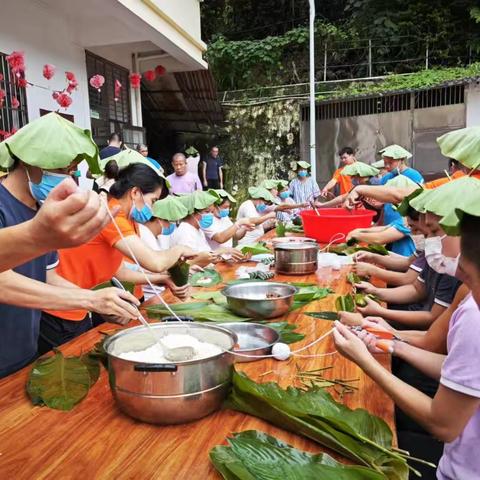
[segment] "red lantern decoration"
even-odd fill
[[[97,74],[90,78],[89,82],[92,87],[98,90],[98,92],[100,92],[102,87],[103,86],[105,82],[105,78],[101,75]]]
[[[155,68],[155,72],[157,76],[161,76],[165,75],[166,71],[165,67],[164,67],[161,65],[157,65]]]
[[[25,70],[25,63],[24,52],[19,51],[15,51],[6,57],[6,59],[9,64],[11,70],[18,78]]]
[[[138,73],[131,73],[129,79],[130,77],[130,84],[131,88],[135,89],[139,89],[141,84],[141,75]]]
[[[154,70],[147,70],[143,75],[146,80],[150,82],[154,81],[156,77],[156,74]]]
[[[43,67],[43,76],[48,80],[49,80],[54,76],[55,72],[55,66],[50,64],[45,64]]]
[[[59,93],[56,99],[57,102],[60,106],[61,107],[66,109],[67,108],[72,104],[72,100],[71,96],[67,93],[65,92],[61,92],[63,93]]]
[[[122,85],[120,81],[116,79],[114,83],[114,100],[117,101],[118,101],[119,97],[120,97]]]
[[[12,109],[18,109],[19,105],[20,107],[20,103],[19,101],[16,97],[12,97],[11,101],[11,105]]]

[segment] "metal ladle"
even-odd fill
[[[161,348],[166,359],[172,362],[187,361],[192,359],[195,355],[196,352],[193,346],[187,346],[169,347],[163,342],[162,338],[157,336],[154,329],[151,326],[145,319],[136,305],[131,304],[138,311],[138,318],[140,321],[147,329],[155,341]],[[121,282],[116,277],[112,277],[111,281],[114,286],[123,290],[127,291]]]

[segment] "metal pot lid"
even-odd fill
[[[308,250],[313,249],[318,250],[319,247],[318,244],[311,242],[313,243],[283,243],[275,245],[275,250],[279,249],[286,250]]]

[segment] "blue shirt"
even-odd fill
[[[0,378],[16,371],[33,361],[37,354],[37,346],[41,311],[8,305],[0,303]],[[17,200],[4,186],[0,184],[0,228],[13,226],[32,219],[37,212]],[[13,269],[15,272],[38,281],[45,282],[47,269],[56,267],[58,263],[58,256],[55,251],[32,260]]]
[[[107,146],[102,149],[101,149],[99,153],[100,159],[104,159],[112,156],[117,154],[121,152],[121,148],[112,146]]]
[[[218,156],[215,158],[210,155],[208,155],[204,161],[206,164],[206,180],[219,180],[219,170],[223,164],[222,158]]]
[[[152,165],[158,169],[163,173],[163,169],[159,163],[154,159],[148,156],[146,158]]]
[[[409,257],[414,254],[415,250],[415,245],[410,235],[411,234],[411,230],[403,224],[403,219],[394,221],[388,225],[394,228],[398,231],[404,234],[404,237],[388,245],[387,244],[387,249],[393,252],[403,256]]]
[[[320,195],[320,189],[317,183],[313,178],[309,176],[306,180],[302,182],[297,178],[293,179],[290,183],[289,190],[295,203],[299,204],[308,202],[312,200]]]
[[[422,175],[416,170],[412,168],[408,167],[400,174],[404,175],[413,181],[420,184],[424,183],[424,179]],[[399,173],[395,170],[384,175],[381,179],[381,185],[385,185],[387,181],[388,181],[396,177]]]

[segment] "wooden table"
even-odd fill
[[[325,450],[316,443],[273,426],[259,419],[235,411],[220,411],[192,424],[164,427],[140,423],[124,415],[117,409],[109,389],[107,374],[103,369],[100,378],[83,401],[73,411],[65,412],[32,406],[25,393],[25,385],[29,368],[0,381],[0,478],[5,479],[145,479],[220,479],[210,462],[208,454],[212,447],[221,443],[233,432],[256,429],[269,433],[300,449],[316,452]],[[332,365],[331,376],[339,378],[359,378],[359,391],[344,396],[344,402],[351,408],[361,407],[383,418],[394,431],[393,403],[386,394],[353,363],[336,354],[331,356],[296,361],[304,369],[311,369]],[[350,288],[345,279],[348,268],[338,272],[325,272],[321,270],[310,276],[298,277],[276,276],[281,281],[318,282],[333,289],[335,293],[320,301],[312,303],[303,309],[311,311],[334,310],[335,295],[348,293]],[[294,362],[279,362],[270,358],[251,363],[238,364],[237,368],[245,372],[256,381],[277,381],[283,388],[291,384],[295,370]],[[314,319],[304,315],[301,310],[290,313],[283,319],[298,325],[298,330],[306,335],[305,341],[295,344],[295,349],[313,340],[331,328],[331,322]],[[64,354],[77,355],[90,349],[101,337],[100,331],[113,331],[115,326],[106,324],[85,334],[61,348]],[[309,353],[326,353],[334,350],[333,340],[329,337],[310,349]],[[219,265],[218,269],[226,280],[234,278],[235,266]],[[385,355],[379,359],[389,369],[389,357]],[[168,293],[165,298],[172,301]]]

